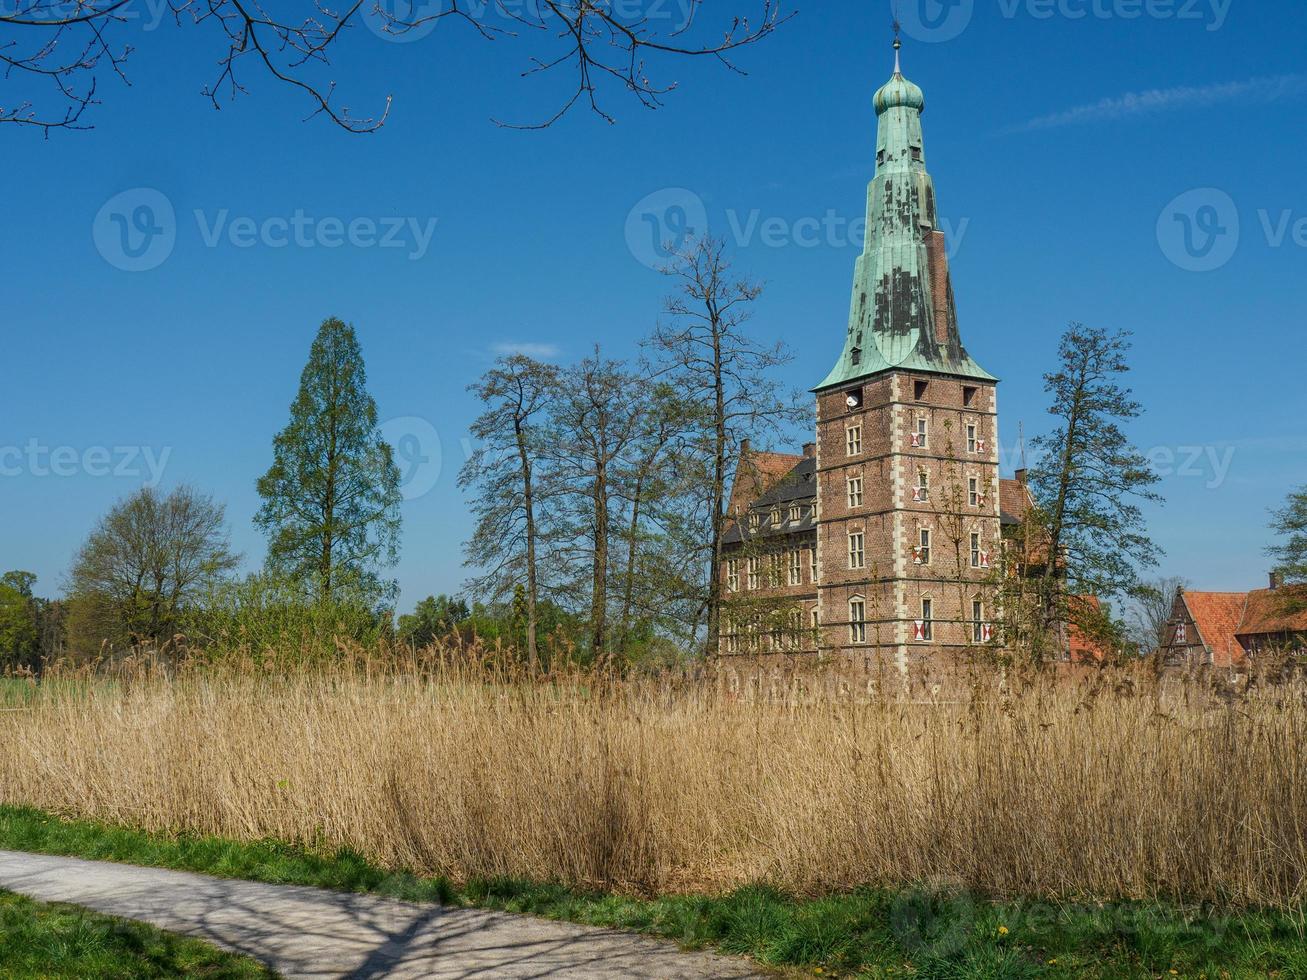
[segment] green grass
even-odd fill
[[[175,977],[195,977],[213,980],[250,980],[276,976],[251,959],[223,951],[203,941],[177,936],[140,923],[100,915],[75,906],[38,903],[18,895],[0,891],[0,976],[7,978],[94,978],[98,980]]]
[[[943,889],[865,890],[813,899],[794,898],[764,887],[744,888],[723,896],[672,895],[650,899],[578,891],[557,885],[501,880],[454,884],[446,880],[384,871],[349,850],[332,853],[270,841],[248,844],[196,836],[155,834],[81,820],[62,820],[28,808],[0,807],[0,847],[181,869],[227,877],[375,893],[403,899],[483,907],[637,931],[673,940],[684,946],[751,956],[765,964],[797,968],[814,975],[895,978],[1100,978],[1114,980],[1172,978],[1307,980],[1307,946],[1301,920],[1269,911],[1228,916],[1171,905],[1132,903],[1076,904],[1033,901],[995,901]]]

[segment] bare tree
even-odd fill
[[[476,492],[471,507],[477,519],[475,532],[465,547],[467,563],[480,571],[469,584],[475,593],[503,601],[525,577],[526,631],[527,655],[533,668],[538,662],[537,628],[540,593],[541,497],[536,471],[544,449],[540,429],[558,389],[558,369],[520,354],[500,359],[479,381],[469,387],[486,407],[472,425],[471,434],[481,442],[464,466],[459,478],[460,487]]]
[[[659,325],[648,344],[660,374],[679,392],[687,413],[700,419],[694,449],[704,462],[704,495],[709,525],[705,536],[706,592],[702,606],[707,619],[707,650],[716,650],[720,627],[722,588],[719,574],[724,534],[727,526],[726,499],[727,469],[745,436],[759,437],[781,431],[785,425],[808,418],[809,412],[784,393],[770,372],[792,360],[792,353],[781,343],[766,347],[746,332],[752,305],[762,293],[762,284],[733,275],[723,241],[704,236],[676,252],[664,273],[677,281],[678,290],[666,302],[669,322]]]
[[[1170,640],[1168,628],[1177,596],[1186,586],[1185,579],[1178,577],[1166,577],[1143,583],[1136,591],[1129,612],[1128,622],[1131,638],[1138,644],[1141,653],[1151,653]]]
[[[178,25],[187,21],[216,35],[217,63],[215,77],[202,91],[215,107],[243,93],[247,66],[303,93],[312,116],[324,115],[349,132],[371,132],[384,125],[392,102],[388,96],[376,115],[357,117],[337,97],[328,58],[365,16],[379,33],[401,35],[428,28],[443,19],[461,21],[485,40],[527,39],[529,65],[523,76],[562,70],[571,73],[570,93],[551,117],[521,129],[549,126],[581,101],[610,123],[613,117],[599,105],[598,89],[604,82],[631,93],[643,106],[655,108],[676,85],[652,80],[645,59],[666,56],[708,57],[738,72],[731,58],[736,51],[769,35],[785,19],[776,0],[732,0],[717,28],[702,26],[704,0],[688,0],[683,4],[615,4],[608,0],[538,0],[526,5],[510,0],[431,0],[406,19],[384,11],[380,0],[350,0],[340,9],[305,0],[301,10],[277,10],[257,0],[166,0],[166,10]],[[123,38],[140,23],[132,0],[17,0],[0,11],[0,66],[14,94],[0,109],[0,122],[44,129],[89,129],[83,115],[98,101],[99,80],[107,74],[126,82],[126,65],[133,48]],[[740,8],[746,5],[755,16],[748,18]]]
[[[606,651],[608,632],[609,578],[611,573],[613,526],[623,459],[638,444],[645,424],[640,380],[630,374],[620,362],[603,359],[597,346],[593,355],[563,373],[553,414],[555,437],[552,449],[553,483],[569,503],[568,514],[571,529],[569,550],[573,565],[585,567],[589,588],[589,616],[592,655],[600,658]]]

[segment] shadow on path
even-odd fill
[[[304,887],[219,879],[191,873],[0,850],[0,887],[40,900],[68,902],[206,940],[256,958],[287,977],[414,978],[743,978],[769,975],[745,961],[700,953],[686,953],[659,941],[615,931],[494,912],[409,903],[373,896]]]

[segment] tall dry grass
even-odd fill
[[[245,839],[269,837],[356,849],[379,863],[460,877],[506,875],[648,891],[721,888],[760,880],[802,892],[942,879],[994,893],[1146,898],[1164,895],[1236,905],[1300,906],[1307,891],[1307,688],[1295,681],[1255,695],[1215,697],[1200,679],[1159,685],[1146,675],[1092,674],[1074,682],[1042,672],[1000,682],[989,672],[951,703],[814,694],[755,700],[730,698],[712,683],[681,677],[621,681],[592,674],[529,680],[431,661],[382,667],[367,661],[319,671],[182,671],[171,679],[145,672],[82,685],[48,678],[21,707],[0,712],[0,800],[157,829],[182,829]]]

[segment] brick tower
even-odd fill
[[[1001,527],[998,461],[996,379],[969,357],[960,337],[943,231],[939,229],[933,182],[926,168],[921,119],[924,108],[923,91],[900,73],[897,39],[894,75],[873,97],[878,127],[875,175],[868,189],[866,247],[856,263],[850,317],[842,353],[829,375],[817,387],[816,510],[818,646],[822,651],[886,662],[902,669],[960,654],[993,639],[994,587]]]

